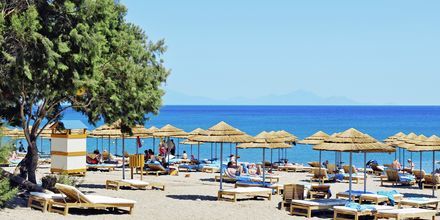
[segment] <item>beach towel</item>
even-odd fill
[[[394,206],[395,204],[395,202],[394,195],[399,194],[396,190],[392,190],[390,191],[378,191],[377,194],[380,195],[387,196],[389,200],[391,205]]]
[[[345,208],[346,207],[357,210],[358,211],[371,210],[375,211],[376,210],[375,206],[371,205],[361,205],[357,203],[352,202],[348,202],[345,204]]]
[[[401,183],[405,183],[407,184],[415,181],[415,176],[408,174],[399,174],[399,179]]]
[[[364,193],[364,191],[356,190],[351,190],[351,195],[356,196],[354,197],[359,197],[363,194],[373,194],[375,193],[367,191]],[[346,194],[350,193],[350,190],[348,190],[344,192],[348,193]]]

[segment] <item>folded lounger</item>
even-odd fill
[[[399,204],[399,208],[403,206],[408,206],[418,208],[423,208],[427,207],[432,208],[435,210],[438,210],[440,201],[440,199],[434,198],[418,198],[412,197],[414,198],[406,198],[401,200]]]
[[[30,192],[30,194],[28,202],[28,207],[38,209],[42,211],[42,212],[46,212],[46,211],[48,208],[49,201],[53,200],[54,199],[62,199],[64,198],[62,194],[57,194],[51,193],[51,191],[46,192],[48,193],[36,192]]]
[[[375,194],[371,192],[368,192],[364,193],[364,191],[351,190],[351,198],[353,201],[358,200],[361,196],[361,195],[365,194],[369,195],[370,194]],[[338,198],[349,199],[350,193],[349,195],[349,191],[344,191],[346,192],[340,192],[336,194],[336,198]]]
[[[236,188],[219,190],[218,193],[218,200],[220,200],[224,199],[224,196],[227,195],[232,196],[232,201],[235,202],[237,201],[237,196],[239,195],[250,196],[268,198],[268,200],[271,200],[272,193],[272,189],[259,187],[244,187],[240,188]]]
[[[290,211],[291,215],[300,215],[308,217],[306,218],[311,218],[312,214],[312,211],[317,210],[329,210],[333,208],[335,206],[342,206],[346,204],[347,200],[341,199],[316,199],[314,200],[292,200],[291,202]]]
[[[165,185],[160,183],[150,183],[139,180],[129,179],[123,179],[121,180],[107,180],[106,183],[106,189],[109,189],[118,190],[122,187],[129,187],[139,189],[147,189],[150,185],[151,189],[159,189],[163,191],[165,190]]]
[[[393,206],[375,205],[358,205],[359,207],[358,208],[347,206],[336,206],[332,209],[334,209],[334,220],[343,219],[349,219],[345,217],[342,217],[343,215],[348,216],[354,216],[350,219],[358,220],[360,216],[361,217],[366,216],[374,216],[374,213],[379,210],[390,210],[395,208]]]
[[[86,195],[74,187],[72,186],[57,183],[55,186],[66,198],[60,199],[54,199],[49,202],[49,212],[55,212],[67,215],[69,208],[90,208],[95,209],[118,208],[127,208],[130,215],[133,209],[136,202],[132,200],[102,196],[94,195]]]
[[[437,211],[433,210],[422,209],[416,208],[405,208],[403,209],[383,210],[378,210],[376,214],[375,215],[375,220],[385,218],[387,219],[392,218],[399,220],[402,219],[414,218],[429,219],[435,220],[435,218]]]

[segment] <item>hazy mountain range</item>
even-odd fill
[[[164,97],[164,104],[167,105],[355,105],[366,104],[357,102],[346,97],[333,96],[329,97],[324,97],[320,96],[308,91],[298,90],[287,94],[279,95],[270,95],[254,98],[245,98],[241,97],[220,99],[215,99],[202,96],[197,96],[189,95],[174,91],[167,91]]]

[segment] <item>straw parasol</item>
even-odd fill
[[[352,180],[352,153],[364,152],[364,192],[366,192],[366,152],[394,152],[395,149],[378,141],[370,136],[363,133],[353,128],[351,128],[343,132],[327,139],[322,143],[313,147],[314,150],[327,151],[332,151],[349,152],[350,154],[349,167],[350,165],[349,182],[349,200],[351,200]]]
[[[263,162],[262,160],[263,168],[263,186],[265,183],[265,150],[268,149],[275,149],[288,148],[292,146],[288,144],[285,141],[285,139],[277,137],[265,131],[261,132],[261,133],[254,137],[254,140],[250,143],[244,143],[237,145],[237,148],[249,149],[250,148],[262,148],[263,150]]]
[[[413,146],[408,147],[409,152],[420,152],[420,170],[422,170],[422,152],[431,151],[432,151],[433,155],[432,160],[432,164],[433,174],[435,171],[435,152],[440,150],[440,139],[437,135],[432,135],[432,136],[422,141],[415,142]],[[435,196],[434,186],[433,188],[432,195]]]
[[[154,132],[153,131],[153,136],[156,137],[179,137],[187,135],[187,133],[182,129],[176,127],[169,124],[166,125]]]
[[[193,155],[192,146],[194,145],[198,145],[198,161],[200,158],[200,144],[202,144],[201,142],[195,141],[191,141],[187,139],[183,141],[179,144],[190,145],[191,153],[191,155]],[[188,133],[188,136],[193,135],[199,135],[205,133],[206,131],[200,128],[198,128]]]
[[[326,139],[330,137],[331,136],[322,131],[318,131],[312,135],[298,142],[299,144],[312,145],[316,145],[321,143]]]
[[[223,121],[222,121],[207,130],[203,134],[188,136],[188,140],[192,141],[205,142],[216,143],[220,143],[220,164],[221,162],[220,169],[220,190],[222,190],[223,178],[223,165],[222,167],[223,159],[223,143],[244,143],[253,141],[253,137],[252,137],[241,131],[235,128]]]

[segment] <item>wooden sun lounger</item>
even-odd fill
[[[265,182],[270,183],[275,183],[279,182],[280,177],[278,176],[266,176],[265,178]],[[236,178],[233,178],[229,176],[225,175],[223,175],[223,181],[226,182],[235,183],[237,181]],[[214,178],[214,179],[216,182],[220,181],[220,175],[216,175]],[[259,181],[261,179],[257,177],[256,176],[255,181]],[[261,180],[262,182],[262,177]]]
[[[292,172],[309,172],[312,168],[313,167],[309,167],[298,165],[295,165],[291,166],[278,166],[277,170],[279,171]]]
[[[268,198],[268,200],[271,200],[272,194],[272,189],[259,187],[245,187],[241,188],[225,189],[218,191],[218,200],[226,199],[224,197],[225,195],[232,196],[232,198],[230,201],[236,202],[237,200],[237,196],[239,195],[250,196]]]
[[[375,215],[375,220],[383,218],[388,219],[393,218],[397,220],[412,218],[430,219],[435,220],[436,212],[438,211],[432,210],[423,209],[415,208],[405,208],[403,209],[383,210],[379,210]]]
[[[405,198],[407,199],[402,199],[399,204],[399,208],[401,208],[403,206],[408,206],[416,208],[433,208],[434,210],[438,210],[439,208],[440,200],[436,198],[426,198],[422,200],[417,200],[409,198]]]
[[[326,181],[329,181],[329,179],[327,171],[325,168],[313,168],[311,171],[313,175],[310,179],[310,183],[317,180],[318,182],[323,183]]]
[[[334,216],[333,220],[340,220],[351,219],[358,220],[360,216],[361,217],[368,216],[374,216],[376,210],[390,210],[395,208],[392,206],[374,205],[374,210],[372,209],[368,209],[362,210],[362,211],[351,208],[344,206],[336,206],[332,209],[334,209]],[[349,218],[342,216],[353,216]]]
[[[333,208],[335,206],[343,206],[347,202],[346,200],[338,199],[316,199],[314,200],[292,200],[291,202],[290,211],[291,215],[298,215],[305,216],[310,219],[312,215],[312,211],[319,210],[329,210]]]
[[[59,194],[52,194],[37,192],[31,192],[29,198],[28,203],[28,207],[37,209],[43,211],[41,212],[46,212],[48,209],[49,202],[54,199],[62,199],[63,197],[63,195]]]
[[[375,194],[362,194],[359,198],[359,203],[361,204],[366,202],[370,202],[377,205],[380,203],[386,202],[387,203],[389,202],[389,198],[387,196]],[[396,204],[397,203],[401,203],[399,202],[403,199],[403,195],[401,194],[396,194],[394,195],[393,196]]]
[[[353,174],[352,177],[352,181],[356,183],[357,184],[362,184],[364,179],[363,173],[362,175],[358,174]],[[349,180],[349,176],[344,176],[344,180],[350,181]]]
[[[138,189],[142,189],[144,190],[148,188],[146,187],[151,187],[151,189],[159,189],[163,191],[165,190],[165,185],[161,183],[150,183],[138,180],[133,180],[128,179],[124,180],[107,180],[106,183],[106,189],[118,190],[122,187],[129,187]]]
[[[270,185],[263,188],[268,188],[274,190],[275,194],[276,194],[280,195],[282,190],[283,190],[284,186],[284,185],[279,183],[270,184]],[[234,188],[243,187],[263,187],[262,184],[258,183],[259,182],[255,183],[236,182],[234,186],[236,187]]]
[[[87,168],[89,171],[89,169],[106,170],[110,172],[110,171],[114,171],[116,169],[117,165],[115,164],[87,164]]]
[[[201,171],[207,173],[215,173],[220,172],[220,168],[218,167],[204,166]]]
[[[386,176],[381,176],[380,178],[381,182],[381,186],[385,186],[384,185],[385,182],[393,184],[392,185],[392,186],[400,184],[404,184],[400,181],[400,178],[398,174],[398,170],[388,169],[386,171]],[[412,182],[408,183],[408,185],[411,185],[415,184],[415,180]]]
[[[424,181],[422,183],[422,189],[424,189],[426,187],[434,187],[436,191],[440,185],[440,178],[436,175],[435,174],[433,178],[433,175],[431,174],[429,174],[424,176]]]
[[[57,183],[55,186],[66,198],[60,199],[54,199],[50,201],[48,206],[49,212],[54,212],[62,214],[67,215],[70,208],[89,208],[96,209],[119,208],[129,208],[128,213],[131,214],[133,209],[136,202],[132,200],[93,195],[85,195],[80,191],[74,187],[67,185]]]

